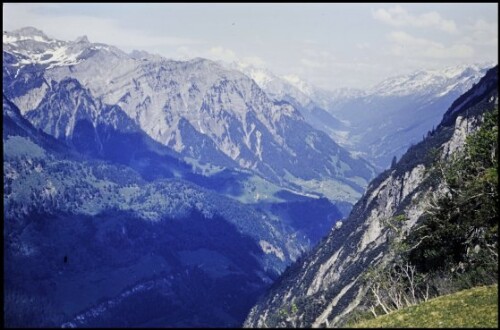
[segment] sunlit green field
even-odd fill
[[[439,297],[417,305],[373,319],[360,322],[353,326],[362,328],[397,327],[451,328],[462,327],[466,328],[477,327],[498,328],[498,285],[493,286],[479,287],[449,295]]]

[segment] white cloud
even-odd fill
[[[355,44],[358,49],[364,50],[370,48],[371,44],[368,42],[359,42]]]
[[[267,65],[267,62],[262,59],[262,58],[255,56],[246,56],[248,57],[244,57],[241,59],[241,63],[244,65],[248,64],[249,65],[257,67],[263,67]]]
[[[234,50],[220,46],[211,47],[208,51],[202,51],[198,53],[202,56],[212,60],[218,60],[223,61],[229,63],[233,62],[237,62],[241,65],[245,67],[246,66],[265,67],[268,63],[258,56],[239,56]]]
[[[441,5],[411,6],[391,4],[371,10],[371,5],[363,5],[362,11],[374,17],[370,21],[363,20],[353,25],[354,20],[342,11],[345,6],[328,6],[319,12],[311,9],[311,21],[307,20],[308,15],[304,15],[304,21],[312,24],[298,24],[291,14],[278,23],[272,19],[252,19],[245,23],[238,21],[238,29],[220,29],[223,20],[231,13],[239,14],[228,8],[227,12],[214,11],[193,15],[175,11],[177,7],[165,7],[165,15],[155,15],[159,7],[144,6],[136,13],[134,6],[128,7],[133,15],[137,14],[133,21],[125,20],[128,8],[124,6],[116,12],[92,11],[92,7],[51,4],[11,4],[4,4],[4,29],[9,31],[28,25],[41,29],[50,36],[65,40],[73,40],[84,33],[93,42],[101,42],[114,45],[126,51],[137,49],[160,54],[170,59],[186,60],[196,57],[201,57],[229,62],[236,61],[259,67],[266,67],[279,75],[292,72],[324,88],[345,86],[365,86],[376,82],[386,76],[415,69],[498,59],[498,18],[495,4],[447,7],[453,10],[445,11]],[[323,21],[318,18],[326,14],[331,19]],[[388,28],[395,31],[389,34]],[[312,17],[315,12],[318,19]]]
[[[325,59],[330,60],[334,58],[334,57],[330,52],[323,50],[317,50],[309,48],[306,48],[301,51],[310,58],[319,59]]]
[[[373,18],[390,25],[398,27],[409,26],[421,28],[436,28],[449,33],[457,33],[457,28],[454,21],[445,19],[437,12],[433,11],[416,16],[412,15],[405,9],[398,5],[388,9],[378,9],[372,13]]]
[[[323,61],[318,61],[302,58],[301,60],[300,58],[300,63],[309,68],[322,68],[326,66],[326,63]]]
[[[491,46],[498,47],[498,22],[489,22],[482,19],[478,19],[472,24],[465,25],[464,29],[466,33],[464,40],[468,43],[479,45],[487,46]]]
[[[403,31],[395,31],[388,35],[389,40],[393,41],[392,54],[398,56],[419,57],[423,57],[439,59],[466,58],[471,58],[474,54],[474,49],[468,45],[462,43],[446,46],[440,43],[427,39],[415,37]]]
[[[188,60],[193,58],[195,53],[190,47],[186,46],[180,46],[175,49],[175,53],[173,54],[172,58],[180,60]]]
[[[232,50],[220,46],[216,46],[211,48],[210,47],[208,54],[210,59],[217,60],[221,60],[229,63],[230,62],[237,61],[238,59],[235,52]]]
[[[302,58],[298,61],[305,67],[311,69],[318,69],[327,67],[331,63],[336,60],[334,55],[327,51],[308,48],[304,48],[306,49],[302,49],[302,53],[307,56],[304,58]]]
[[[84,15],[41,15],[36,13],[37,8],[42,6],[38,4],[10,4],[9,9],[10,15],[3,17],[6,22],[4,28],[9,29],[16,29],[27,25],[19,26],[20,22],[29,22],[29,25],[43,30],[48,36],[64,40],[73,40],[85,33],[91,42],[98,42],[105,43],[119,47],[131,49],[139,49],[172,46],[190,45],[203,43],[201,41],[193,39],[174,36],[149,34],[143,31],[122,26],[115,20],[106,18]],[[52,4],[53,8],[57,8],[58,4]],[[9,17],[16,17],[15,22]]]
[[[294,72],[283,77],[292,82],[297,80],[310,82],[316,86],[330,91],[336,87],[350,87],[367,88],[380,80],[380,72],[381,66],[375,63],[367,63],[357,58],[353,58],[349,60],[342,60],[338,59],[334,61],[328,62],[320,66],[305,66],[305,65],[294,67]],[[361,76],[363,77],[362,81],[358,78]]]

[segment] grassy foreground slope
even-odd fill
[[[432,328],[481,327],[494,328],[498,328],[498,285],[484,286],[458,292],[454,294],[439,297],[417,305],[406,308],[390,314],[381,316],[374,319],[363,321],[352,327],[359,328],[416,327]]]

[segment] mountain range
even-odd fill
[[[344,216],[370,176],[373,170],[367,162],[353,158],[324,134],[310,127],[292,105],[271,102],[252,80],[240,73],[228,71],[207,60],[177,62],[155,57],[146,59],[136,52],[129,55],[111,46],[91,43],[84,37],[70,43],[51,39],[37,29],[27,28],[4,34],[3,91],[4,194],[6,287],[6,319],[9,326],[89,326],[98,325],[147,326],[157,324],[176,326],[233,326],[241,324],[256,297],[294,260],[323,236],[335,220]],[[294,182],[293,174],[314,185],[326,180],[337,181],[340,188],[330,196],[340,196],[337,201],[327,199],[310,187],[303,189]],[[315,168],[310,160],[320,153],[331,158],[328,166]],[[309,136],[313,147],[299,143],[301,135],[289,139],[291,127]],[[343,159],[359,167],[366,179],[360,181]],[[288,168],[292,179],[281,182],[279,178]],[[349,181],[341,173],[353,172],[353,178]],[[134,307],[138,300],[143,301],[141,310]]]
[[[380,171],[390,167],[393,157],[400,158],[411,145],[420,141],[427,133],[438,125],[445,111],[455,99],[467,91],[482,78],[488,69],[494,66],[493,62],[477,64],[452,66],[437,70],[420,70],[407,74],[388,78],[366,90],[350,88],[341,88],[329,91],[317,87],[295,76],[276,76],[268,70],[241,64],[232,64],[254,79],[258,85],[274,99],[287,101],[295,105],[312,126],[327,133],[334,140],[353,154],[361,156],[369,161]]]
[[[4,33],[4,93],[34,125],[59,138],[72,139],[77,125],[96,128],[98,121],[104,120],[105,106],[112,106],[120,115],[113,116],[114,130],[130,131],[132,123],[154,140],[170,148],[182,159],[199,168],[207,165],[248,170],[275,184],[306,193],[320,192],[330,199],[354,203],[375,173],[369,162],[352,156],[323,132],[309,125],[298,110],[289,103],[270,99],[253,80],[238,71],[227,69],[214,62],[202,59],[181,62],[154,57],[137,58],[108,45],[90,43],[84,36],[73,43],[50,39],[40,31],[29,28],[10,33]],[[83,86],[82,96],[91,107],[66,107],[67,111],[56,114],[48,113],[51,100],[48,96],[59,88],[62,81],[73,78]],[[21,77],[26,82],[22,88],[17,85]]]
[[[432,207],[448,196],[455,196],[451,192],[447,177],[457,173],[447,173],[439,167],[444,163],[451,163],[457,159],[457,154],[464,149],[469,137],[479,130],[486,115],[498,108],[498,66],[489,71],[475,86],[455,100],[433,132],[421,141],[410,148],[393,167],[383,172],[371,182],[364,196],[358,201],[347,219],[337,223],[315,248],[290,266],[253,308],[245,322],[244,327],[342,327],[355,317],[354,313],[369,313],[370,305],[379,307],[383,305],[382,299],[386,299],[397,305],[406,293],[394,290],[403,280],[397,280],[396,273],[401,266],[402,251],[412,253],[428,236],[410,246],[404,241],[406,237],[426,228],[427,219],[434,216]],[[428,284],[427,295],[430,287],[439,292],[448,290],[455,271],[459,275],[466,271],[460,263],[446,273],[440,268],[445,262],[433,265],[427,262],[426,267],[440,269],[441,273],[429,275],[421,280]],[[445,232],[442,240],[432,243],[436,250],[427,249],[422,252],[425,258],[431,259],[451,241],[455,239],[450,232]],[[376,276],[377,269],[388,275],[388,291],[383,297]],[[483,147],[488,158],[495,159],[495,145]],[[480,219],[468,219],[479,232],[485,231]],[[489,280],[482,274],[482,278],[469,278],[461,286]],[[450,231],[456,231],[463,225],[452,216]],[[484,248],[478,243],[473,254],[470,248],[463,252],[470,258]],[[418,277],[409,277],[408,292],[416,289],[415,282]],[[470,245],[470,232],[457,246]],[[479,217],[481,206],[474,208],[473,216]],[[498,256],[493,250],[494,261],[498,272]],[[487,206],[485,212],[494,216],[495,211]],[[443,221],[428,235],[441,229]],[[408,265],[407,272],[416,271]],[[491,219],[494,231],[496,221]],[[497,180],[494,173],[491,182]],[[444,204],[434,212],[439,212]],[[497,235],[492,240],[498,241]]]
[[[344,89],[331,92],[316,88],[294,76],[279,77],[268,70],[237,64],[226,64],[200,58],[179,62],[141,51],[126,53],[111,45],[91,42],[84,36],[70,42],[51,38],[36,28],[28,27],[3,34],[4,251],[5,320],[9,326],[146,326],[202,327],[206,326],[240,326],[252,307],[285,270],[285,277],[272,287],[270,293],[294,278],[286,268],[299,269],[312,254],[326,258],[332,243],[342,247],[347,237],[364,233],[362,204],[383,190],[378,188],[381,178],[369,183],[393,156],[399,156],[412,142],[431,129],[435,119],[444,114],[443,106],[478,81],[486,67],[463,68],[444,72],[420,73],[411,78],[397,77],[370,91]],[[246,325],[265,324],[259,321],[278,305],[261,300],[246,320]],[[457,106],[445,114],[446,127],[451,127],[457,115],[466,108]],[[416,174],[398,171],[392,180],[413,180]],[[306,274],[312,274],[319,263],[309,266]]]

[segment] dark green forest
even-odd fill
[[[434,200],[428,209],[421,225],[411,231],[405,241],[411,248],[407,256],[409,262],[417,267],[417,271],[427,274],[432,274],[435,278],[439,274],[448,274],[455,285],[462,289],[484,284],[492,284],[498,277],[498,149],[498,108],[485,114],[483,124],[476,132],[467,137],[465,148],[453,155],[451,160],[437,160],[432,169],[432,175],[440,176],[446,192]]]

